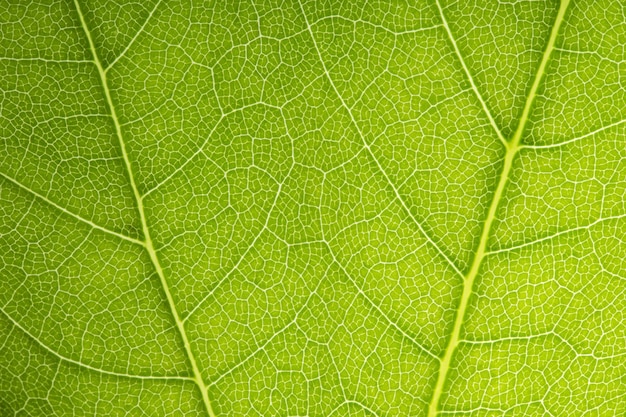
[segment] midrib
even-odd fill
[[[93,61],[98,71],[106,100],[116,132],[130,184],[137,206],[144,236],[144,246],[158,275],[167,300],[168,305],[184,345],[185,351],[191,366],[194,375],[193,379],[200,391],[205,409],[210,417],[215,417],[208,395],[207,387],[203,379],[192,350],[183,323],[178,312],[158,257],[152,241],[144,210],[142,197],[136,185],[131,164],[128,155],[122,133],[121,128],[111,96],[107,80],[106,71],[103,67],[99,58],[88,27],[78,1],[73,0],[83,29],[86,35],[93,57]]]
[[[453,355],[459,343],[461,331],[475,279],[480,269],[482,262],[486,255],[486,250],[492,225],[500,202],[516,155],[520,148],[521,137],[525,129],[534,100],[552,52],[567,8],[570,0],[562,0],[545,49],[523,109],[517,128],[511,140],[507,142],[506,149],[502,171],[497,184],[481,234],[480,241],[469,271],[465,277],[462,295],[457,311],[451,335],[443,357],[441,361],[437,381],[429,404],[428,417],[435,417],[438,412],[441,398]]]

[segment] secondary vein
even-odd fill
[[[33,341],[61,361],[102,374],[125,378],[145,380],[182,380],[191,381],[192,378],[181,376],[155,376],[147,375],[129,374],[117,372],[95,367],[74,359],[64,356],[50,347],[30,332],[16,320],[7,313],[4,308],[0,307],[0,313],[6,317],[12,324]]]
[[[456,264],[434,240],[426,231],[422,225],[413,214],[398,189],[392,181],[373,152],[353,114],[350,108],[337,88],[329,72],[315,38],[307,16],[301,2],[299,4],[310,36],[316,53],[326,77],[333,91],[339,100],[342,106],[347,113],[353,125],[360,137],[364,148],[375,164],[377,168],[393,191],[395,197],[409,217],[414,223],[425,238],[459,276],[463,275],[461,271]]]
[[[458,47],[457,43],[451,31],[439,0],[436,1],[436,2],[443,26],[450,41],[457,57],[470,84],[472,89],[479,101],[484,112],[500,141],[507,147],[508,144],[490,111],[487,105],[479,91],[469,70]]]
[[[65,208],[51,200],[47,197],[37,192],[4,173],[0,173],[0,177],[4,178],[18,187],[29,193],[53,207],[64,213],[93,228],[127,241],[144,247],[144,242],[134,238],[99,225],[94,222],[75,213]]]
[[[502,171],[486,218],[484,222],[479,244],[469,272],[465,277],[463,291],[455,319],[452,332],[441,363],[436,384],[429,406],[428,417],[435,417],[438,413],[440,401],[453,355],[459,343],[461,330],[475,279],[478,274],[483,260],[487,254],[486,249],[492,225],[500,202],[516,155],[520,147],[521,138],[526,126],[530,112],[552,51],[569,2],[569,0],[562,0],[547,44],[540,64],[537,70],[532,86],[528,95],[517,127],[511,140],[506,142],[506,150]]]
[[[183,321],[182,321],[178,312],[150,235],[142,199],[134,178],[132,166],[127,152],[120,125],[111,96],[107,80],[106,72],[99,58],[89,30],[80,7],[78,0],[74,0],[75,6],[88,41],[101,81],[104,93],[115,128],[116,133],[129,179],[130,184],[138,209],[144,235],[145,245],[146,250],[157,273],[166,296],[167,302],[183,342],[187,357],[191,365],[194,377],[193,379],[200,390],[205,408],[210,417],[215,417],[208,395],[208,391],[198,367],[185,330]]]

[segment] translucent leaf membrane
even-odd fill
[[[0,142],[0,164],[3,180],[15,182],[31,192],[41,195],[69,211],[104,227],[135,237],[140,235],[136,209],[129,189],[119,148],[113,135],[114,129],[103,98],[95,67],[90,62],[70,62],[10,59],[0,59],[0,87],[3,92],[2,107],[0,111],[2,135],[4,139]]]
[[[67,2],[4,2],[0,11],[0,415],[179,416],[613,416],[626,414],[626,265],[626,140],[624,82],[625,9],[619,2],[538,1],[308,2],[75,1]]]
[[[102,370],[116,373],[160,376],[189,374],[171,315],[163,303],[162,290],[155,279],[153,270],[141,247],[91,227],[47,204],[16,186],[3,180],[0,190],[2,200],[0,241],[3,246],[3,261],[0,267],[3,278],[0,299],[1,313],[24,333],[59,356]]]

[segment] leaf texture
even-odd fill
[[[615,1],[553,0],[376,2],[338,1],[32,1],[9,0],[0,6],[0,416],[29,416],[616,416],[626,414],[626,8]]]

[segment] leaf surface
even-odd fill
[[[0,415],[50,416],[496,416],[617,416],[626,412],[626,34],[626,7],[615,1],[537,1],[305,2],[66,1],[28,2],[14,0],[0,6]]]

